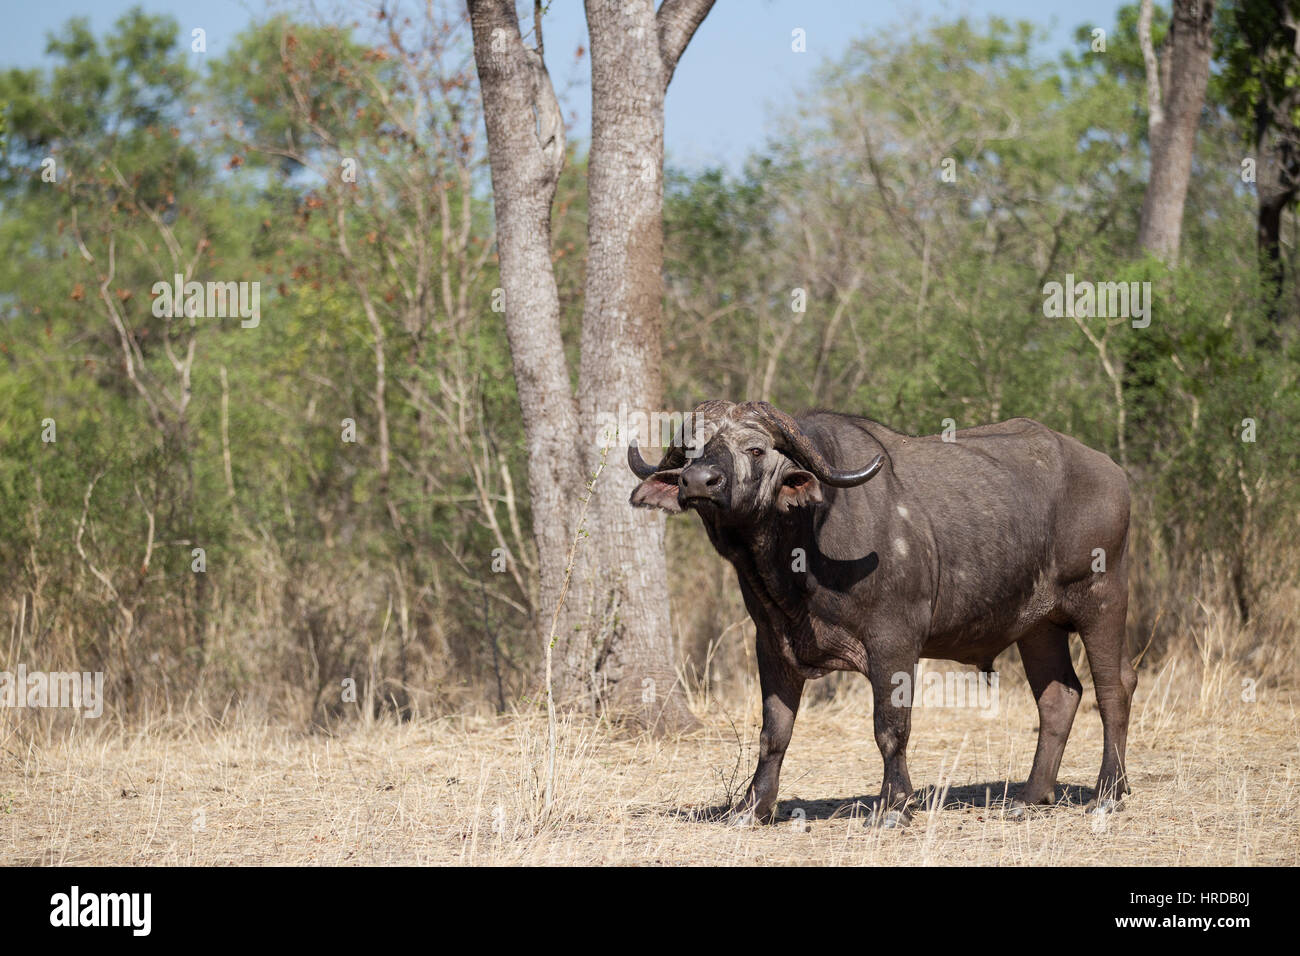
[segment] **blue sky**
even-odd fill
[[[915,0],[904,7],[874,0],[719,0],[684,56],[671,85],[666,104],[666,139],[669,164],[691,169],[720,164],[737,169],[747,153],[780,132],[783,114],[794,108],[795,91],[809,84],[819,64],[842,53],[852,38],[892,29],[904,34],[915,25],[933,19],[1002,17],[1028,20],[1047,31],[1044,53],[1053,53],[1073,43],[1073,31],[1080,23],[1112,28],[1120,0]],[[6,1],[5,29],[0,32],[0,68],[42,64],[46,35],[74,16],[88,16],[97,35],[105,32],[119,15],[137,3],[149,11],[169,13],[177,19],[187,43],[193,26],[206,30],[209,55],[221,56],[233,35],[266,13],[268,5],[258,0],[47,0],[30,2]],[[581,0],[552,0],[544,27],[549,65],[564,99],[571,140],[589,136],[589,87],[584,76],[589,64],[574,68],[573,51],[587,40]],[[806,31],[807,53],[791,52],[791,33],[796,27]],[[359,15],[371,5],[355,1],[349,9]],[[531,2],[520,5],[531,14]]]

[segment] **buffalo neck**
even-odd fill
[[[773,610],[792,621],[817,614],[819,608],[832,609],[849,592],[869,600],[874,587],[873,575],[879,565],[878,542],[888,536],[887,522],[873,517],[863,497],[852,501],[844,491],[825,488],[826,501],[812,508],[797,508],[783,514],[779,512],[748,526],[734,526],[704,519],[705,527],[715,548],[730,561],[747,584]],[[831,556],[822,551],[822,542],[827,535],[837,542]]]

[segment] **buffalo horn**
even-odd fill
[[[653,475],[658,469],[644,460],[640,454],[636,441],[634,439],[629,442],[627,457],[628,464],[632,471],[641,479],[645,479]]]
[[[783,450],[789,452],[822,482],[831,486],[845,488],[862,484],[874,476],[883,467],[884,459],[879,454],[863,468],[855,470],[841,470],[831,466],[813,444],[811,440],[791,417],[765,402],[757,402],[755,406],[759,418],[769,429]]]

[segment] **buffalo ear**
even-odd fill
[[[680,468],[657,472],[640,482],[630,495],[630,503],[635,507],[658,508],[673,514],[680,513],[681,509],[678,499]]]
[[[784,476],[777,498],[777,507],[782,511],[787,511],[793,507],[806,506],[822,502],[823,498],[820,482],[810,471],[794,470]]]

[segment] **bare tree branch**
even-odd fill
[[[663,83],[666,90],[675,71],[676,65],[698,28],[710,11],[716,0],[664,0],[656,15],[660,56],[663,63]]]
[[[1154,141],[1164,123],[1163,102],[1159,63],[1153,44],[1151,28],[1153,16],[1153,0],[1142,0],[1138,24],[1138,36],[1146,71],[1150,138]]]

